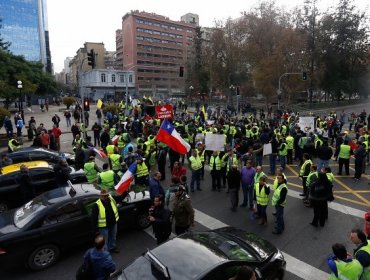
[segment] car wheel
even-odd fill
[[[140,229],[145,229],[149,227],[151,223],[149,219],[148,218],[148,214],[143,212],[142,212],[138,214],[137,219],[137,227]]]
[[[32,270],[41,270],[49,267],[55,263],[58,260],[59,256],[59,248],[54,245],[50,244],[48,245],[44,245],[37,248],[29,255],[28,260],[28,267]]]
[[[4,201],[0,201],[0,213],[2,213],[8,210],[9,208],[8,204],[6,204],[8,203]]]

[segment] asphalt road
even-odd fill
[[[268,226],[259,226],[256,221],[251,219],[249,209],[239,208],[235,214],[229,210],[230,204],[228,195],[223,189],[220,193],[210,191],[211,186],[210,174],[206,174],[205,179],[202,183],[203,192],[196,192],[191,195],[193,206],[196,210],[196,224],[194,230],[211,228],[226,225],[230,225],[254,232],[270,241],[283,251],[288,261],[286,279],[327,279],[328,269],[326,263],[326,257],[331,251],[331,245],[336,242],[344,243],[351,253],[354,247],[349,240],[349,233],[352,228],[357,227],[363,228],[364,224],[363,213],[370,210],[370,193],[368,184],[369,176],[367,175],[356,185],[350,177],[337,177],[335,183],[335,201],[330,204],[329,219],[324,228],[314,228],[309,225],[313,216],[313,210],[303,206],[301,199],[298,194],[301,190],[301,182],[297,176],[298,166],[294,165],[287,168],[286,173],[288,177],[289,197],[285,212],[286,231],[282,234],[277,236],[272,234],[273,224],[272,207],[268,207]],[[0,279],[73,279],[76,271],[81,262],[83,254],[90,245],[77,248],[66,255],[63,255],[58,263],[45,271],[37,272],[31,272],[21,267],[8,269],[1,272]],[[134,231],[120,232],[118,243],[121,250],[121,254],[114,254],[113,257],[119,267],[126,265],[135,259],[148,248],[156,247],[153,237],[145,231]],[[43,122],[47,128],[51,126],[51,116],[59,109],[51,106],[48,113],[35,112],[26,114],[27,121],[31,114],[35,116],[37,123]],[[66,133],[62,135],[62,147],[64,151],[71,151],[72,137],[65,125],[65,121],[62,116],[61,129]],[[361,103],[357,109],[362,111],[365,105]],[[353,106],[345,110],[349,112],[356,110]],[[337,170],[333,161],[332,166],[334,175]],[[95,109],[91,113],[91,119],[94,120]],[[168,188],[169,182],[164,182],[163,186]],[[366,174],[370,174],[370,169],[368,165]],[[263,167],[268,171],[268,165]],[[352,176],[355,171],[351,170]],[[268,163],[265,159],[264,164]]]

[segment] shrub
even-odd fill
[[[113,104],[109,104],[109,105],[102,106],[104,107],[102,109],[104,114],[106,114],[106,112],[110,111],[114,114],[116,114],[119,112],[119,108],[118,105]]]

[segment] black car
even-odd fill
[[[231,227],[227,227],[214,230],[188,232],[164,243],[151,251],[149,251],[122,270],[119,280],[154,279],[170,279],[183,280],[191,279],[214,280],[226,280],[232,277],[237,273],[241,266],[247,265],[251,267],[255,270],[257,278],[266,280],[273,279],[283,279],[285,271],[285,267],[286,263],[282,254],[275,246],[255,234]]]
[[[95,234],[91,224],[91,211],[99,196],[100,190],[91,184],[78,184],[70,187],[59,188],[46,192],[19,208],[0,214],[0,266],[12,266],[16,264],[24,264],[32,270],[39,270],[47,268],[57,261],[61,253],[69,250],[80,244],[92,243]],[[149,193],[136,193],[131,192],[124,196],[116,197],[119,214],[118,230],[129,227],[135,227],[143,229],[149,226],[148,211],[151,204]]]
[[[41,160],[46,161],[52,163],[57,163],[62,159],[66,159],[69,165],[73,165],[75,161],[74,156],[73,154],[67,153],[58,152],[51,150],[43,148],[37,147],[26,147],[19,150],[14,151],[8,154],[8,156],[12,161],[14,163]]]
[[[27,166],[29,169],[30,181],[34,188],[36,196],[46,191],[53,189],[57,187],[55,180],[54,165],[45,161],[31,161],[29,162],[24,162],[6,166],[1,169],[0,178],[0,213],[19,206],[24,203],[22,194],[20,188],[19,180],[18,180],[20,173],[20,167],[22,164]],[[70,181],[73,183],[83,183],[88,181],[83,170],[81,169],[76,171],[73,167],[69,167],[70,171]]]

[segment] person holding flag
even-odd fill
[[[167,119],[165,119],[162,124],[156,136],[157,141],[165,144],[175,151],[182,155],[187,154],[190,150],[190,146],[181,136],[176,130],[173,124]]]

